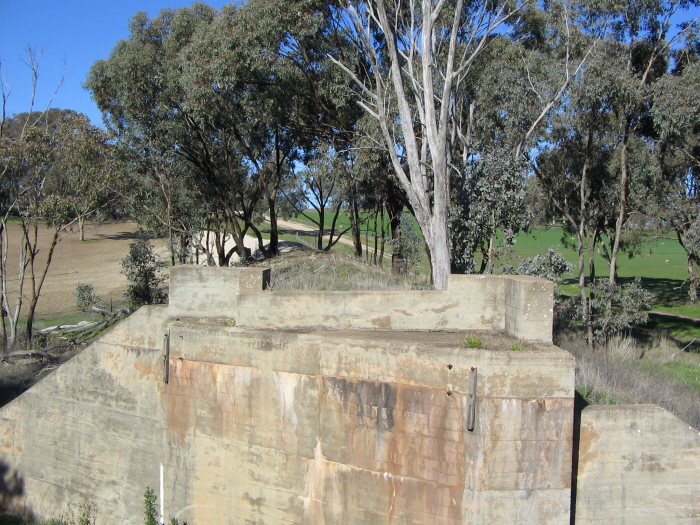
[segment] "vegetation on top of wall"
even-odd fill
[[[396,278],[387,270],[365,263],[354,258],[333,253],[321,252],[297,252],[286,257],[278,258],[268,263],[271,269],[270,290],[327,290],[331,291],[366,290],[392,290],[411,289],[415,284],[406,278]]]

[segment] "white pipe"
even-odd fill
[[[160,521],[161,525],[164,525],[164,472],[163,465],[161,462],[160,467]]]

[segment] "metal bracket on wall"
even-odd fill
[[[467,406],[467,431],[473,431],[475,427],[476,417],[476,405],[477,401],[476,396],[477,372],[477,367],[472,367],[469,382],[469,398]]]
[[[163,335],[163,383],[168,385],[169,375],[169,362],[170,346],[169,342],[170,340],[170,336],[169,332]]]

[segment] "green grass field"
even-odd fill
[[[653,310],[696,318],[700,318],[700,305],[688,305],[688,286],[685,282],[688,276],[685,252],[674,236],[669,235],[664,238],[657,239],[642,246],[638,253],[631,257],[624,253],[618,258],[618,276],[621,283],[626,283],[638,276],[642,279],[643,286],[654,295]],[[575,249],[565,247],[562,239],[563,231],[559,226],[549,229],[535,229],[528,234],[518,234],[507,258],[528,258],[540,253],[550,246],[556,247],[568,261],[574,264],[574,274],[578,270],[578,255]],[[597,277],[608,277],[610,267],[603,257],[596,253],[594,258]],[[562,292],[570,294],[578,294],[578,285],[575,275],[569,275],[562,286]],[[586,276],[589,277],[587,257],[586,259]],[[568,238],[569,243],[573,244],[575,240]]]

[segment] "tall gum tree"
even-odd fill
[[[360,105],[378,121],[382,137],[396,176],[406,193],[424,237],[430,255],[433,285],[437,289],[446,289],[451,259],[448,230],[448,212],[450,205],[450,176],[459,159],[454,159],[458,147],[465,148],[466,135],[457,132],[462,114],[462,101],[457,98],[458,87],[471,75],[475,61],[498,32],[507,33],[529,6],[523,2],[497,2],[428,0],[399,3],[382,0],[352,0],[343,4],[338,14],[338,25],[344,27],[345,35],[357,48],[359,56],[354,64],[337,56],[330,58],[354,80]],[[567,40],[570,33],[567,5],[555,3],[562,19],[563,63],[560,84],[540,99],[541,109],[513,153],[516,157],[527,149],[528,140],[565,91],[570,80],[580,68],[582,61],[575,65]]]
[[[658,196],[656,215],[675,232],[680,243],[686,252],[690,304],[698,301],[698,269],[700,263],[700,105],[697,100],[698,86],[700,82],[700,58],[691,50],[687,50],[688,63],[683,64],[660,80],[654,87],[654,102],[652,110],[655,127],[659,135],[656,151],[664,176],[664,185]]]
[[[628,52],[626,67],[619,74],[627,77],[629,88],[618,103],[619,125],[618,168],[619,173],[618,210],[610,254],[610,282],[615,284],[617,275],[617,262],[622,240],[622,230],[630,214],[630,187],[633,183],[632,178],[636,175],[631,171],[630,154],[630,145],[635,135],[648,138],[651,104],[653,97],[653,85],[667,71],[673,49],[688,35],[698,31],[698,18],[687,17],[681,24],[676,23],[689,8],[698,6],[697,0],[647,0],[621,3],[615,2],[601,2],[601,15],[610,17],[608,38],[625,45]]]

